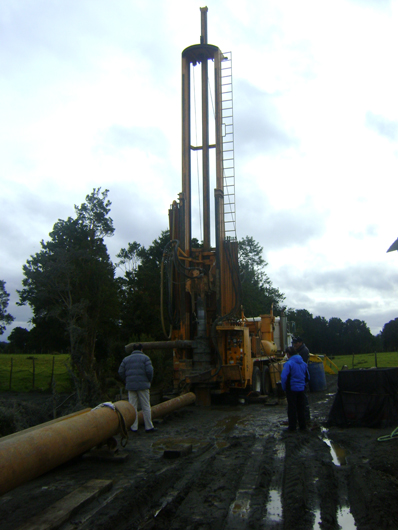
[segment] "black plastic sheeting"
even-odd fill
[[[384,428],[398,425],[398,368],[383,368],[379,369],[359,370],[344,370],[338,372],[338,389],[329,415],[328,424],[344,427],[361,427]]]

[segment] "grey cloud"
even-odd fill
[[[348,319],[358,319],[366,322],[374,335],[382,329],[383,325],[398,316],[398,311],[395,301],[398,295],[398,271],[386,271],[383,265],[364,264],[348,267],[337,271],[327,270],[319,272],[315,269],[297,273],[293,267],[284,267],[272,274],[271,278],[273,282],[286,296],[287,305],[296,309],[306,309],[315,316],[322,316],[328,319],[335,317],[340,318],[344,321]]]
[[[288,248],[303,248],[310,241],[322,237],[326,230],[326,222],[330,212],[320,210],[309,198],[305,200],[304,205],[300,207],[300,213],[291,209],[276,210],[270,206],[266,198],[254,197],[258,202],[254,203],[252,188],[249,188],[252,195],[241,195],[239,201],[239,210],[244,213],[242,223],[238,220],[238,227],[244,225],[246,233],[239,236],[240,237],[249,234],[262,245],[266,253],[270,251]]]
[[[319,315],[324,317],[328,320],[334,317],[339,318],[344,321],[348,319],[356,319],[365,321],[373,334],[377,335],[385,324],[390,320],[396,317],[398,313],[393,310],[382,312],[377,311],[377,308],[371,303],[352,301],[340,300],[338,301],[332,301],[316,302],[313,304],[311,312],[315,316]]]
[[[2,216],[0,227],[0,257],[5,251],[8,257],[7,262],[14,265],[20,260],[18,267],[22,265],[30,255],[40,250],[40,239],[47,239],[49,233],[52,229],[55,222],[60,218],[66,219],[69,215],[73,215],[73,204],[69,204],[69,209],[62,203],[54,198],[50,200],[41,195],[21,190],[11,199],[3,196],[1,203]],[[51,184],[47,190],[51,197]],[[2,258],[3,268],[6,261]]]
[[[309,299],[304,301],[307,303],[294,307],[298,309],[306,308],[314,316],[322,316],[328,320],[331,318],[339,318],[343,321],[350,319],[358,319],[366,322],[372,333],[376,335],[380,332],[385,324],[398,317],[398,313],[397,309],[391,307],[387,308],[380,303],[353,300],[325,300],[320,302]]]
[[[55,59],[50,68],[47,62],[47,69],[43,67],[43,75],[52,76],[56,63],[61,60],[65,69],[67,63],[74,62],[73,69],[78,66],[85,54],[85,47],[81,43],[92,33],[94,22],[97,18],[95,12],[87,10],[87,2],[82,1],[78,4],[54,4],[44,0],[35,2],[22,1],[18,3],[8,2],[3,13],[1,42],[3,52],[2,69],[3,73],[9,73],[34,63],[36,68],[39,61],[44,58],[48,61]],[[74,5],[79,5],[79,9],[73,9]],[[81,68],[88,64],[80,64]]]
[[[312,291],[325,289],[323,290],[334,293],[340,292],[345,296],[350,295],[355,299],[360,289],[362,297],[366,291],[370,294],[383,294],[390,295],[398,286],[398,271],[393,271],[379,264],[368,264],[364,263],[345,267],[344,269],[316,270],[312,269],[304,272],[297,272],[291,267],[285,266],[278,271],[279,280],[279,284],[283,284],[294,290],[299,290],[308,293]]]
[[[285,211],[277,212],[267,220],[265,226],[269,227],[264,238],[267,250],[274,250],[289,247],[303,247],[311,240],[319,238],[323,235],[326,230],[326,215],[320,212],[308,210],[301,212],[299,217],[296,212]]]
[[[372,331],[375,334],[382,330],[385,324],[398,317],[398,310],[395,308],[390,308],[386,309],[381,303],[376,306],[372,305],[369,309],[367,309],[362,313],[363,317],[362,319],[365,320]]]
[[[0,37],[0,46],[2,50],[1,69],[2,74],[18,73],[21,69],[34,64],[36,70],[42,60],[44,65],[40,70],[40,77],[54,77],[56,73],[67,75],[65,71],[68,67],[85,74],[97,65],[100,58],[110,54],[115,55],[115,49],[123,50],[129,57],[138,57],[149,61],[151,74],[154,78],[161,70],[163,74],[167,71],[169,54],[168,35],[168,28],[164,21],[163,11],[169,8],[167,4],[152,5],[138,2],[113,4],[111,8],[107,0],[82,0],[70,3],[54,3],[47,0],[38,0],[34,2],[20,0],[18,3],[6,0],[1,13],[2,31]],[[163,45],[159,46],[160,39]]]
[[[10,296],[9,304],[7,310],[15,319],[11,324],[6,327],[6,331],[0,337],[0,341],[5,341],[12,330],[16,327],[30,328],[29,321],[32,316],[32,312],[29,306],[17,306],[16,302],[20,300],[16,290],[22,290],[22,272],[21,268],[19,270],[7,271],[6,276],[3,278],[6,283],[5,287]]]
[[[370,111],[368,111],[366,115],[366,125],[372,129],[380,135],[392,141],[398,140],[398,122],[390,120],[380,115],[375,114]]]
[[[106,152],[128,148],[139,149],[146,152],[150,152],[166,159],[169,153],[169,141],[162,130],[156,127],[127,127],[119,125],[114,125],[104,131],[102,136],[100,149]]]
[[[315,316],[322,316],[328,319],[334,317],[341,318],[344,322],[347,318],[364,320],[371,329],[373,334],[377,334],[385,323],[398,316],[398,312],[395,301],[398,295],[398,270],[388,269],[381,264],[364,264],[350,266],[336,270],[323,270],[319,271],[315,268],[302,272],[297,272],[293,266],[285,266],[271,274],[271,278],[273,282],[286,296],[287,305],[296,309],[306,309]]]
[[[234,109],[236,149],[238,155],[245,156],[249,155],[253,153],[260,154],[271,152],[280,151],[294,147],[298,147],[299,143],[298,139],[286,130],[281,119],[278,115],[277,108],[277,97],[257,88],[245,80],[239,79],[234,82],[234,97],[237,102]]]
[[[137,241],[143,246],[147,246],[160,236],[162,230],[168,229],[168,212],[159,210],[154,202],[152,197],[146,197],[135,193],[133,188],[130,192],[126,193],[126,189],[120,186],[113,186],[111,192],[112,208],[111,215],[114,221],[115,233],[113,237],[105,240],[112,260],[117,261],[116,255],[122,248],[126,248],[129,242]],[[170,202],[175,198],[171,197]]]
[[[363,231],[357,232],[349,232],[349,235],[355,239],[362,240],[363,240],[368,237],[377,237],[378,235],[378,229],[377,225],[373,224],[372,224],[365,226]]]
[[[367,236],[377,237],[378,235],[378,230],[377,225],[373,224],[370,225],[369,225],[365,228],[365,232]]]

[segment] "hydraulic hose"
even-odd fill
[[[398,438],[398,427],[394,429],[391,434],[379,437],[378,439],[377,437],[377,441],[381,442],[385,441],[389,441],[395,438]]]

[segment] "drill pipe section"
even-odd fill
[[[140,343],[144,350],[174,349],[180,349],[195,348],[195,341],[189,340],[176,340],[174,341],[166,341],[150,342],[146,342]],[[137,342],[126,345],[125,348],[126,353],[132,353],[134,349],[134,345],[139,344],[138,340]]]
[[[167,401],[161,403],[152,407],[152,419],[156,419],[164,416],[174,411],[194,403],[196,399],[196,395],[192,392],[187,393]],[[139,424],[144,424],[143,414],[141,410],[138,414]]]
[[[120,429],[118,412],[107,406],[93,409],[89,412],[25,433],[21,433],[18,437],[0,441],[0,495],[28,481],[41,475],[104,442],[118,433]],[[131,426],[135,419],[135,411],[133,406],[125,401],[118,401],[114,405],[123,417],[126,425]]]
[[[134,407],[128,401],[119,401],[109,406],[100,406],[85,412],[55,423],[43,424],[42,428],[23,430],[15,437],[0,438],[0,495],[5,493],[41,475],[103,443],[120,432],[120,414],[123,418],[127,429],[134,423],[136,414]],[[154,417],[159,417],[193,402],[196,395],[186,394],[163,404],[157,405]]]

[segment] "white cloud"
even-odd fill
[[[250,235],[263,246],[272,282],[286,294],[288,305],[328,317],[361,318],[368,322],[373,331],[396,316],[397,253],[385,254],[397,235],[395,187],[398,171],[398,80],[394,67],[398,42],[396,1],[342,0],[327,4],[313,0],[280,2],[276,0],[233,3],[221,0],[208,7],[208,41],[233,54],[235,127],[237,236]],[[2,187],[0,229],[0,275],[12,297],[9,311],[23,323],[28,317],[28,309],[15,307],[15,289],[20,288],[22,264],[37,251],[59,217],[65,220],[95,187],[109,188],[116,235],[107,241],[112,257],[132,240],[148,246],[168,225],[168,208],[181,189],[180,168],[181,126],[180,77],[181,51],[200,40],[200,2],[179,0],[144,2],[123,0],[113,5],[105,0],[83,0],[62,5],[46,0],[4,0],[0,9],[0,113],[0,176]]]

